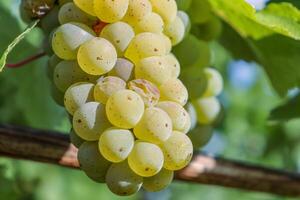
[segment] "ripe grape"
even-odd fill
[[[106,116],[105,110],[105,106],[99,103],[95,102],[89,102],[79,107],[79,109],[74,113],[73,122],[73,127],[76,133],[77,134],[82,138],[88,141],[95,141],[99,139],[102,132],[111,126]]]
[[[151,1],[153,7],[153,11],[159,14],[163,19],[166,23],[166,24],[170,23],[175,19],[177,11],[177,5],[175,0],[150,0],[150,3]]]
[[[124,58],[118,58],[116,63],[112,70],[107,74],[110,76],[115,76],[120,78],[127,82],[133,78],[134,64],[128,60]]]
[[[106,176],[106,182],[109,189],[115,194],[122,196],[128,196],[138,192],[141,187],[143,182],[143,178],[140,176],[136,174],[131,170],[126,161],[124,161],[124,162],[112,164],[108,170]]]
[[[203,69],[208,82],[208,83],[207,87],[203,95],[203,97],[206,97],[217,96],[222,92],[223,88],[223,79],[221,75],[216,69],[210,68]]]
[[[136,33],[148,32],[157,33],[162,33],[164,28],[164,24],[163,20],[159,14],[152,12],[140,20],[135,24],[134,25],[134,29]]]
[[[143,187],[146,191],[153,192],[157,192],[164,189],[165,188],[169,185],[170,185],[172,181],[174,176],[174,172],[163,168],[159,173],[151,177],[145,177],[143,180]]]
[[[196,0],[192,0],[191,6],[189,8],[188,12],[190,16],[192,23],[200,24],[203,23],[207,22],[211,17],[212,16],[210,2],[209,4],[208,0],[200,0],[202,1]]]
[[[191,22],[189,16],[186,12],[182,11],[178,11],[177,16],[180,18],[184,25],[185,29],[185,36],[190,32],[191,26]]]
[[[94,4],[93,0],[92,1],[90,0],[91,1],[83,0],[74,0],[75,5],[82,10],[88,14],[92,16],[96,16],[95,12],[94,11]]]
[[[159,143],[165,141],[169,138],[172,133],[172,122],[170,118],[166,112],[159,108],[151,107],[146,109],[142,118],[139,123],[135,126],[133,130],[136,137],[141,140],[153,143]]]
[[[190,128],[190,130],[192,130],[196,127],[197,123],[197,114],[195,109],[192,103],[189,102],[186,106],[186,111],[188,112],[190,119],[191,123]]]
[[[124,17],[127,11],[129,3],[129,0],[94,0],[94,11],[98,18],[102,21],[107,23],[111,23],[119,21]]]
[[[142,117],[144,112],[144,103],[141,97],[136,93],[130,90],[120,90],[112,95],[108,100],[106,106],[106,113],[109,120],[113,125],[121,128],[128,129],[135,127]]]
[[[86,141],[84,140],[76,134],[74,130],[71,130],[70,133],[70,140],[73,145],[78,148]]]
[[[98,143],[96,142],[85,142],[79,147],[78,154],[78,160],[80,164],[80,168],[85,172],[85,174],[93,180],[97,182],[104,183],[105,181],[105,177],[111,165],[111,163],[104,158],[100,153],[98,149]]]
[[[83,71],[84,71],[89,74],[94,75],[100,75],[104,74],[108,72],[113,68],[116,63],[117,59],[117,53],[115,47],[107,40],[103,38],[96,38],[96,37],[81,45],[78,51],[78,54],[77,59],[79,64]]]
[[[170,170],[179,170],[185,167],[191,160],[193,152],[193,147],[192,143],[188,137],[188,136],[180,132],[174,131],[169,139],[161,144],[160,145],[161,148],[163,152],[165,160],[164,164],[164,168]]]
[[[131,169],[137,174],[143,177],[148,177],[153,176],[158,173],[162,169],[164,160],[164,157],[162,152],[160,148],[156,145],[151,143],[140,141],[136,141],[133,149],[128,158],[128,163]]]
[[[197,114],[198,122],[205,125],[210,124],[214,122],[218,116],[221,110],[221,106],[220,103],[217,98],[213,97],[209,97],[205,98],[201,98],[196,100],[192,102],[196,110]]]
[[[170,38],[164,34],[162,33],[160,34],[162,38],[164,41],[165,46],[166,48],[166,52],[167,54],[171,52],[172,48],[172,44]]]
[[[106,130],[102,133],[99,142],[99,149],[102,155],[108,160],[114,163],[117,163],[122,161],[126,159],[132,150],[134,145],[134,137],[130,130],[121,129],[113,127]]]
[[[213,135],[213,127],[208,125],[199,125],[197,126],[191,131],[190,131],[188,135],[191,140],[193,144],[194,149],[198,149],[206,145],[209,141]]]
[[[176,18],[170,23],[165,26],[164,32],[171,40],[173,46],[177,45],[179,43],[183,40],[185,33],[185,27],[180,17],[176,16]]]
[[[149,15],[152,11],[152,6],[149,0],[129,0],[129,4],[127,12],[123,20],[126,21],[130,24],[132,24],[143,19],[145,16]]]
[[[188,92],[186,88],[182,82],[178,79],[170,79],[159,87],[159,88],[161,95],[161,99],[159,100],[169,101],[173,101],[178,103],[183,106],[187,103],[188,97]]]
[[[172,74],[172,78],[178,78],[180,74],[181,69],[180,64],[176,57],[171,53],[169,54],[165,56],[164,55],[165,61],[165,63],[171,68]]]

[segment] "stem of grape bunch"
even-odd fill
[[[6,66],[8,68],[18,68],[28,64],[41,58],[47,55],[45,51],[41,51],[43,52],[40,52],[31,56],[28,57],[21,61],[14,63],[7,63]]]

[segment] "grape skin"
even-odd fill
[[[177,15],[176,18],[170,23],[165,26],[164,32],[171,40],[173,46],[177,45],[179,43],[183,40],[185,33],[185,27],[181,19]]]
[[[76,134],[74,130],[72,129],[70,132],[70,140],[73,145],[78,148],[80,148],[80,146],[86,141],[84,140]]]
[[[211,68],[207,68],[203,70],[208,81],[208,84],[206,89],[203,95],[203,97],[206,97],[219,96],[223,89],[223,79],[221,75],[216,69]]]
[[[118,58],[116,63],[114,67],[108,74],[110,76],[115,76],[120,78],[127,82],[133,78],[134,70],[134,64],[128,60],[124,58]]]
[[[161,100],[166,101],[173,101],[178,103],[183,106],[187,103],[188,97],[188,92],[186,88],[182,82],[178,79],[170,79],[165,83],[160,86],[159,89],[161,93]]]
[[[130,24],[134,23],[141,20],[152,12],[152,6],[149,0],[129,0],[129,4],[127,12],[123,19],[123,20],[128,22]]]
[[[142,19],[140,20],[135,24],[134,25],[134,29],[136,33],[148,32],[157,33],[162,33],[164,28],[164,22],[162,18],[158,14],[154,13],[150,13],[150,14],[146,16]]]
[[[143,187],[146,191],[153,192],[157,192],[162,190],[172,183],[172,181],[174,176],[174,172],[166,169],[161,169],[161,171],[157,174],[151,177],[146,177],[144,178]]]
[[[150,3],[151,1],[153,7],[153,11],[157,13],[162,17],[166,24],[170,23],[175,19],[177,11],[177,5],[175,0],[150,0]]]
[[[125,15],[127,11],[129,3],[129,0],[94,0],[94,11],[98,18],[102,21],[108,23],[113,23],[121,20]]]
[[[191,140],[193,144],[194,149],[198,149],[205,146],[210,140],[212,138],[213,134],[213,127],[209,125],[198,125],[191,131],[190,131],[188,135]]]
[[[213,97],[209,97],[205,98],[202,98],[195,100],[192,102],[196,110],[198,121],[201,124],[205,125],[213,123],[217,118],[219,114],[221,111],[221,107],[220,103],[217,98]]]
[[[74,2],[78,8],[79,8],[85,12],[92,16],[96,16],[95,12],[94,11],[94,4],[93,0],[92,1],[82,0],[74,0]]]

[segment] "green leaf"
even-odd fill
[[[34,29],[39,22],[39,20],[35,20],[37,21],[32,22],[21,34],[14,39],[4,52],[1,57],[0,62],[0,72],[2,72],[6,64],[7,57],[8,55],[18,43],[22,41],[25,37],[28,34]]]

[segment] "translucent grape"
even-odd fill
[[[176,16],[176,18],[170,23],[165,26],[164,32],[171,40],[173,46],[177,45],[179,43],[183,40],[185,33],[185,27],[180,17]]]
[[[194,149],[198,149],[205,146],[209,141],[213,135],[213,127],[208,125],[202,125],[204,126],[198,125],[197,127],[190,131],[188,135],[191,140],[193,144]]]
[[[107,170],[106,179],[106,183],[109,189],[115,194],[122,196],[128,196],[134,194],[139,191],[141,187],[143,182],[143,178],[140,176],[136,174],[131,170],[126,161],[125,161],[121,163],[112,164],[108,171]]]
[[[124,58],[118,58],[116,63],[114,67],[108,74],[110,76],[115,76],[120,78],[127,82],[133,78],[134,70],[134,64],[128,60]]]
[[[165,160],[164,164],[164,168],[165,168],[169,170],[179,170],[183,168],[188,165],[191,160],[193,153],[193,147],[192,143],[188,137],[188,136],[180,132],[174,131],[169,139],[160,145],[161,148],[163,152]]]
[[[83,82],[79,82],[72,85],[68,88],[64,96],[64,104],[66,109],[70,115],[73,115],[76,110],[81,106],[88,102],[90,102],[94,100],[93,96],[94,84],[90,83]]]
[[[217,118],[221,110],[221,107],[220,103],[217,98],[213,97],[210,97],[206,98],[201,98],[192,102],[196,110],[198,119],[198,122],[205,125],[213,123]]]
[[[190,117],[188,113],[180,104],[170,101],[164,101],[160,102],[155,106],[165,111],[168,115],[172,121],[173,129],[179,131],[183,133],[187,133],[190,129],[191,125],[191,121]]]
[[[99,149],[102,155],[108,160],[115,163],[120,162],[126,159],[130,153],[133,148],[134,144],[134,137],[131,131],[123,129],[115,128],[111,128],[106,130],[102,133],[102,134],[99,141]]]
[[[131,24],[132,23],[134,23],[142,19],[146,16],[150,14],[152,10],[152,6],[149,0],[129,0],[129,4],[127,12],[123,20],[126,21],[127,21]]]
[[[71,130],[70,133],[70,140],[73,145],[78,148],[86,141],[84,140],[76,134],[74,130]]]
[[[172,67],[171,69],[163,56],[154,56],[152,57],[144,58],[136,65],[135,70],[135,77],[139,79],[145,79],[159,86],[163,84],[172,78]]]
[[[104,104],[107,102],[108,98],[116,92],[120,90],[124,90],[126,87],[126,82],[123,80],[117,77],[112,76],[108,76],[106,77],[101,77],[98,81],[95,87],[94,92],[94,96],[95,100],[100,102]]]
[[[158,102],[160,98],[160,93],[158,88],[152,83],[151,82],[144,79],[137,79],[130,81],[128,84],[128,89],[129,89],[135,92],[140,95],[143,100],[146,107],[150,107],[155,106]]]
[[[188,92],[186,88],[182,82],[178,79],[170,79],[159,87],[159,89],[161,93],[161,100],[168,101],[173,101],[178,103],[183,106],[187,103],[188,97]]]
[[[50,80],[53,80],[53,77],[55,68],[60,61],[61,63],[61,59],[54,54],[49,58],[47,68],[47,75]]]
[[[130,43],[125,53],[125,57],[136,63],[141,59],[153,56],[158,56],[165,55],[167,52],[165,40],[161,35],[153,33],[149,33],[147,32],[145,33],[141,33],[135,36],[131,42]]]
[[[134,38],[135,34],[132,27],[128,24],[124,22],[115,22],[104,27],[102,31],[100,36],[106,39],[112,43],[113,44],[117,51],[118,57],[122,57],[131,40]]]
[[[117,53],[115,47],[107,40],[103,38],[94,38],[86,42],[79,48],[78,53],[77,59],[80,66],[86,73],[94,75],[100,75],[104,74],[108,72],[113,68],[116,63],[117,59]]]
[[[94,11],[98,18],[102,21],[107,23],[111,23],[119,21],[124,17],[127,11],[129,3],[129,0],[94,0]]]
[[[109,120],[113,125],[122,128],[129,129],[135,127],[142,117],[144,112],[144,104],[142,98],[136,93],[130,90],[120,90],[112,95],[108,100],[106,106],[106,113]]]
[[[104,105],[101,104],[96,102],[88,102],[80,107],[74,114],[73,121],[73,127],[75,131],[79,136],[85,140],[90,141],[95,141],[99,139],[102,132],[111,126],[106,116],[105,109]]]
[[[159,14],[167,24],[172,22],[175,19],[177,11],[177,5],[175,0],[150,0],[151,4],[152,2],[153,11]]]
[[[177,16],[180,18],[184,25],[185,29],[185,35],[190,31],[191,27],[191,22],[189,17],[187,13],[183,11],[178,11]]]
[[[162,38],[164,41],[164,42],[166,49],[166,53],[170,53],[172,49],[172,44],[170,38],[162,33],[160,34]]]
[[[192,103],[188,103],[186,106],[186,110],[188,113],[190,117],[191,123],[190,131],[191,130],[192,130],[196,127],[197,123],[197,114],[195,109]]]
[[[134,25],[134,29],[136,33],[148,32],[157,33],[162,33],[164,28],[164,23],[162,18],[158,14],[154,13],[151,13],[149,14],[140,20]]]
[[[203,97],[206,97],[217,96],[222,92],[223,88],[223,79],[221,75],[216,69],[211,68],[207,68],[203,70],[208,81],[208,84],[206,89],[203,95]]]
[[[131,169],[137,174],[143,177],[148,177],[153,176],[158,173],[162,169],[164,161],[164,157],[162,152],[160,148],[157,145],[150,143],[140,141],[136,141],[136,142],[133,149],[128,158],[128,163]]]
[[[200,0],[202,1],[197,0],[193,0],[190,7],[189,8],[188,12],[191,19],[192,23],[200,24],[205,22],[210,19],[211,15],[212,17],[211,11],[211,7],[209,2],[207,1],[209,0]]]
[[[133,130],[136,137],[141,140],[153,143],[159,143],[165,141],[169,138],[172,133],[172,122],[170,118],[166,112],[159,108],[151,107],[146,109],[142,118],[139,123],[135,126]]]
[[[80,147],[78,151],[78,160],[80,164],[80,168],[85,172],[85,174],[93,180],[97,182],[104,183],[105,181],[105,177],[111,165],[111,163],[104,158],[100,153],[98,149],[98,142],[84,142]]]
[[[171,68],[172,74],[172,78],[176,78],[175,79],[179,77],[181,69],[180,64],[176,57],[171,53],[169,54],[165,56],[164,55],[165,63]]]
[[[53,50],[57,56],[63,59],[68,60],[75,60],[76,58],[78,49],[80,45],[89,40],[93,38],[94,38],[93,31],[88,27],[83,24],[76,24],[72,23],[68,23],[62,25],[58,27],[53,36],[52,42],[52,46]]]
[[[94,1],[92,0],[74,0],[75,5],[82,10],[92,16],[96,16],[95,12],[94,11]]]
[[[151,177],[147,177],[143,179],[143,188],[148,191],[151,192],[157,192],[164,189],[169,185],[170,185],[172,181],[174,176],[174,172],[169,170],[164,169],[160,169],[162,170],[157,174]]]

